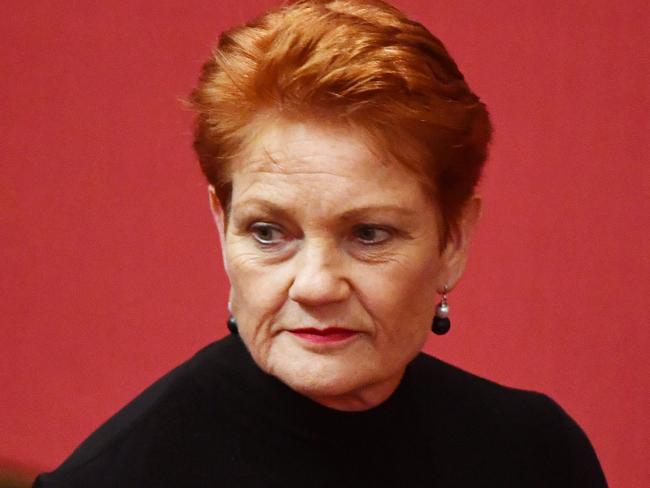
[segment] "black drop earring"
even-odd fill
[[[227,323],[227,327],[231,334],[236,335],[238,335],[238,327],[236,319],[231,314],[228,319]]]
[[[232,305],[230,297],[227,303],[227,308],[230,315],[229,316],[227,323],[227,327],[231,334],[234,335],[238,335],[238,327],[237,322],[235,318],[232,313]]]
[[[441,301],[437,304],[431,328],[433,333],[437,335],[444,335],[450,330],[449,307],[447,299],[447,294],[448,288],[446,284],[443,290]]]

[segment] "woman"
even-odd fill
[[[291,3],[223,35],[213,57],[206,63],[191,102],[198,113],[195,148],[209,184],[210,200],[221,240],[225,268],[230,280],[231,336],[209,346],[148,389],[89,438],[56,472],[41,476],[35,486],[204,486],[257,487],[276,486],[597,487],[606,485],[599,463],[584,433],[552,400],[541,394],[507,388],[462,371],[420,352],[428,332],[445,333],[449,327],[447,299],[463,272],[471,236],[480,212],[480,200],[473,193],[486,158],[491,129],[486,108],[470,89],[442,44],[420,25],[377,0],[308,0]]]

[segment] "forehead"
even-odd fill
[[[401,164],[383,157],[371,148],[358,133],[302,124],[271,126],[259,132],[233,167],[230,214],[236,221],[243,222],[262,213],[297,221],[320,231],[356,220],[385,221],[390,225],[395,224],[414,232],[439,232],[440,215],[436,204],[415,175]]]
[[[276,124],[267,123],[255,131],[255,135],[247,144],[245,150],[234,166],[234,172],[270,172],[280,174],[330,172],[335,169],[340,174],[362,172],[369,166],[385,166],[386,164],[376,152],[371,151],[370,147],[359,134],[341,129],[319,126],[312,124],[280,122]]]
[[[382,193],[388,198],[399,198],[399,193],[422,193],[421,185],[411,171],[386,157],[368,143],[362,132],[351,129],[300,123],[265,124],[256,133],[232,167],[233,193],[238,194],[250,190],[250,186],[268,185],[287,186],[293,190],[325,190],[329,193],[347,191],[357,196],[375,192]]]

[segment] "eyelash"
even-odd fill
[[[372,224],[361,224],[354,226],[352,231],[353,239],[359,241],[363,246],[372,247],[377,247],[385,244],[393,237],[396,232],[393,228]],[[266,222],[256,221],[249,226],[249,231],[256,242],[262,249],[269,249],[278,245],[283,240],[283,237],[278,239],[262,239],[256,231],[274,232],[278,232],[284,236],[284,231],[280,226]],[[372,231],[373,234],[380,233],[385,233],[384,237],[378,240],[374,241],[370,239],[365,239],[361,237],[361,233],[365,231]]]
[[[392,238],[395,233],[394,229],[388,227],[371,224],[361,224],[354,227],[353,233],[362,244],[368,246],[379,246],[384,244]],[[375,233],[380,232],[387,234],[384,238],[377,241],[370,242],[363,239],[358,235],[363,231],[367,231],[368,229]]]
[[[265,222],[255,222],[249,226],[249,230],[252,236],[257,243],[261,246],[265,248],[269,248],[277,244],[280,239],[276,240],[277,241],[261,239],[256,232],[257,230],[272,231],[270,232],[276,231],[284,234],[283,230],[279,226]]]

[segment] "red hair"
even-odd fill
[[[420,24],[409,19],[400,11],[379,0],[298,0],[268,12],[249,23],[223,33],[213,54],[203,67],[197,88],[192,92],[191,101],[197,115],[194,146],[205,176],[214,187],[223,207],[228,208],[231,194],[230,165],[245,147],[255,125],[263,117],[272,124],[275,118],[354,126],[368,135],[375,151],[385,154],[414,171],[431,194],[440,209],[444,224],[443,240],[447,238],[459,219],[464,203],[472,196],[486,158],[492,128],[486,107],[472,91],[442,43]]]

